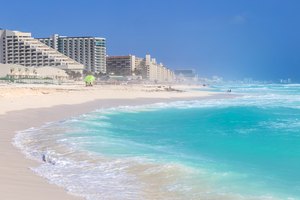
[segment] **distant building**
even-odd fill
[[[127,76],[131,76],[133,72],[135,69],[135,56],[131,55],[127,55],[129,56],[109,56],[106,58],[107,74],[111,75],[115,75],[120,76],[118,75]]]
[[[51,48],[31,36],[31,33],[27,33],[23,32],[6,30],[0,30],[0,63],[9,64],[18,64],[23,66],[32,67],[36,67],[51,66],[55,67],[69,71],[82,71],[84,67],[83,65],[70,58]]]
[[[190,69],[177,69],[179,70],[175,70],[174,72],[176,76],[176,81],[179,82],[190,83],[199,81],[198,80],[198,76],[195,71],[196,70]]]
[[[155,82],[170,82],[174,81],[175,77],[174,72],[166,67],[161,63],[158,64],[155,59],[148,55],[147,54],[145,58],[140,58],[133,55],[130,55],[126,56],[108,56],[107,59],[107,70],[108,74],[110,74],[122,76],[132,76],[130,75],[140,76],[145,80],[147,80]]]
[[[39,41],[69,57],[84,65],[86,71],[106,73],[106,39],[104,38],[87,36],[81,37],[75,37],[59,36],[58,34],[54,34],[54,35],[48,38],[38,38]]]
[[[143,75],[148,78],[147,79],[151,81],[168,82],[172,82],[175,80],[175,76],[174,72],[166,67],[161,63],[157,63],[155,58],[151,58],[150,54],[146,55],[144,65],[145,63],[144,69],[142,69],[142,75]]]
[[[193,78],[197,76],[195,72],[195,70],[191,69],[178,69],[174,71],[177,76],[181,76],[191,78]]]
[[[292,82],[293,81],[289,78],[287,79],[280,79],[280,83],[285,84],[291,84]]]

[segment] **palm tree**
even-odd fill
[[[14,71],[15,73],[15,68],[11,68],[10,71],[9,77],[12,78],[13,78],[14,74],[15,75]]]
[[[15,70],[15,68],[11,68],[10,71],[10,72],[12,75]]]
[[[27,76],[28,78],[29,74],[29,72],[28,74],[29,70],[28,68],[25,68],[25,76]]]
[[[21,75],[21,70],[23,69],[19,68],[18,69],[18,75],[19,79]]]
[[[37,76],[37,72],[35,68],[33,71],[33,73],[36,79]]]

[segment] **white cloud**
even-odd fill
[[[247,19],[245,15],[239,14],[241,15],[237,15],[232,18],[231,22],[234,24],[245,24],[247,21]]]

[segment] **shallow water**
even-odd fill
[[[233,93],[244,95],[233,99],[217,99],[193,101],[184,101],[132,107],[122,107],[100,110],[68,120],[45,125],[44,127],[26,130],[18,134],[15,140],[15,144],[22,149],[27,156],[41,161],[44,155],[46,162],[32,170],[45,177],[51,182],[64,187],[72,193],[83,196],[88,199],[300,199],[300,134],[300,85],[227,85],[225,86],[214,86],[212,90],[222,92],[231,87]]]

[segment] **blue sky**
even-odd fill
[[[0,19],[0,28],[32,32],[34,37],[45,37],[55,33],[62,35],[77,36],[87,35],[103,37],[107,38],[107,54],[112,55],[121,55],[134,54],[138,56],[144,56],[147,52],[171,68],[194,68],[202,76],[218,75],[230,79],[241,79],[247,77],[251,77],[258,80],[277,80],[281,78],[289,78],[300,81],[300,1],[294,0],[153,0],[99,0],[71,1],[47,0],[5,1],[0,0],[1,6]]]

